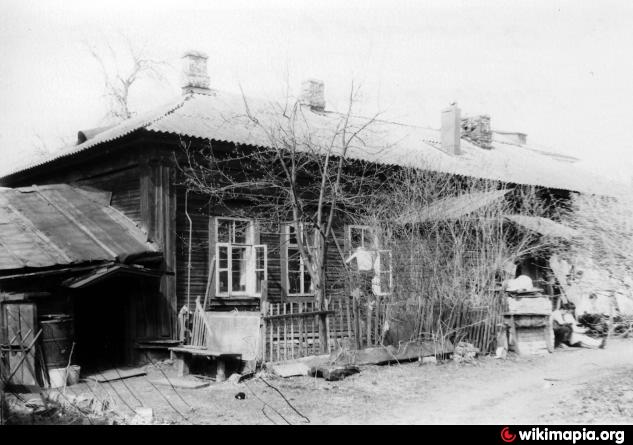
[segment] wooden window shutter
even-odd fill
[[[213,216],[209,217],[208,236],[208,240],[209,248],[208,253],[207,270],[208,268],[207,275],[213,268],[213,277],[211,277],[211,284],[210,288],[209,293],[210,298],[215,298],[216,296],[217,266],[218,268],[217,258],[215,258],[216,250],[216,229],[217,217]]]

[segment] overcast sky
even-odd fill
[[[587,166],[631,182],[633,165],[633,139],[629,138],[633,84],[633,3],[629,1],[425,1],[405,2],[255,1],[249,2],[137,1],[47,1],[0,0],[0,171],[29,157],[38,146],[52,150],[75,140],[77,131],[102,124],[107,103],[103,97],[103,78],[98,65],[87,49],[89,45],[102,51],[109,41],[117,52],[124,52],[123,34],[138,46],[145,45],[150,56],[168,61],[172,66],[163,82],[145,81],[132,92],[131,106],[139,112],[168,101],[178,93],[179,57],[185,49],[196,49],[208,53],[212,87],[238,92],[240,83],[247,94],[266,97],[282,96],[286,84],[297,90],[302,78],[319,78],[325,82],[328,109],[342,108],[352,81],[362,85],[361,111],[370,115],[380,110],[386,118],[439,128],[440,110],[456,100],[465,114],[489,113],[494,129],[526,132],[529,142],[584,158]]]

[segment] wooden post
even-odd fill
[[[263,280],[261,283],[261,291],[260,314],[260,334],[261,350],[259,359],[262,363],[266,363],[266,322],[265,317],[268,312],[268,305],[269,307],[268,296],[267,281]]]
[[[155,158],[150,160],[145,159],[141,166],[140,189],[140,202],[141,218],[148,231],[150,240],[156,243],[163,253],[163,266],[166,272],[175,272],[176,262],[176,198],[175,189],[172,185],[172,176],[174,170],[169,159],[160,159],[159,154],[154,154]],[[159,331],[161,335],[168,335],[175,339],[177,330],[177,315],[176,278],[174,274],[165,274],[161,277],[160,286],[160,292],[164,300],[164,307],[157,309],[161,311],[161,325]]]
[[[359,288],[352,291],[353,315],[353,323],[354,335],[357,349],[362,349],[362,335],[360,327],[360,313],[358,301],[360,294]]]
[[[187,360],[184,353],[181,352],[171,351],[171,359],[173,360],[176,367],[178,377],[182,377],[189,374],[189,368]]]
[[[276,355],[277,361],[281,361],[280,350],[281,345],[280,334],[280,324],[278,319],[274,322],[277,324],[276,333],[276,342],[277,346],[276,351]],[[278,303],[276,304],[277,308],[277,315],[281,314],[280,310],[281,310],[280,304]]]
[[[226,380],[225,360],[222,356],[218,356],[216,362],[216,382],[222,382]]]
[[[299,318],[299,327],[298,325],[299,333],[299,355],[307,355],[305,348],[307,342],[304,335],[304,329],[305,331],[304,323],[304,319],[301,315]],[[303,314],[303,302],[298,303],[299,314]]]
[[[4,425],[6,421],[7,413],[5,412],[6,408],[5,395],[4,387],[4,383],[2,378],[0,378],[0,425]],[[2,367],[3,366],[0,362],[0,377],[3,377],[4,375]]]
[[[291,359],[295,359],[295,348],[294,344],[295,340],[294,333],[294,317],[291,317],[290,321],[290,325],[291,347]],[[290,313],[292,316],[293,312],[293,304],[294,303],[290,302]]]
[[[380,296],[376,295],[375,298],[376,307],[375,310],[375,317],[374,336],[374,340],[376,344],[380,344],[380,314],[381,316],[380,307]]]
[[[288,359],[288,350],[287,335],[287,319],[285,318],[283,319],[284,325],[283,329],[284,341],[284,360]],[[287,312],[286,305],[287,304],[282,302],[283,308],[283,312],[284,316]]]
[[[367,297],[367,301],[366,308],[367,306],[366,321],[367,325],[366,325],[367,347],[370,347],[372,343],[371,339],[372,323],[372,312],[371,303]]]
[[[346,306],[347,329],[348,337],[351,343],[351,341],[353,333],[352,322],[349,298],[345,296]]]

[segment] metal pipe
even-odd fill
[[[192,245],[192,221],[188,212],[188,194],[189,190],[187,188],[185,196],[185,214],[188,220],[189,224],[189,229],[188,252],[187,277],[187,307],[190,307],[190,295],[191,273],[191,267]]]

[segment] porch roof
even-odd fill
[[[466,193],[459,196],[440,199],[421,209],[412,210],[397,217],[396,222],[400,224],[413,224],[428,221],[445,220],[456,219],[474,212],[493,203],[506,195],[509,190],[508,189],[497,190],[481,192]]]
[[[159,254],[156,246],[148,241],[147,235],[127,217],[109,205],[109,195],[102,192],[92,192],[65,184],[0,189],[0,271],[60,266],[74,264],[108,262],[124,262],[131,257]]]
[[[541,235],[565,239],[569,240],[570,239],[577,235],[578,232],[572,228],[547,218],[536,216],[516,215],[506,215],[507,219],[526,228],[541,234]]]

